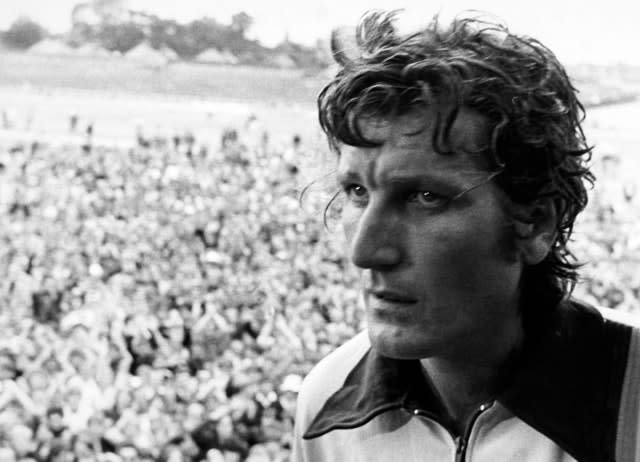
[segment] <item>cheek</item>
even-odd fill
[[[343,232],[348,242],[350,242],[356,230],[359,217],[360,214],[352,207],[345,205],[342,209],[340,217],[341,217],[341,223]]]
[[[414,264],[421,267],[430,284],[442,289],[449,288],[456,291],[470,291],[474,296],[488,284],[494,283],[503,274],[511,274],[514,268],[514,260],[508,257],[508,238],[504,227],[496,226],[484,220],[471,220],[465,223],[441,225],[436,223],[423,227],[420,233],[416,228],[412,233],[414,237],[413,254]]]
[[[361,214],[361,212],[356,209],[352,207],[344,207],[341,216],[341,225],[343,234],[345,238],[347,254],[348,256],[351,249],[352,244],[355,237],[358,229],[358,225]]]

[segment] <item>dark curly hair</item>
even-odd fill
[[[503,25],[469,16],[457,18],[444,27],[436,16],[424,29],[408,34],[400,34],[396,29],[397,11],[387,12],[373,11],[364,15],[354,33],[346,33],[344,29],[334,30],[332,37],[333,55],[340,67],[332,81],[318,95],[319,120],[333,150],[339,155],[342,144],[372,148],[376,143],[363,137],[357,121],[369,117],[396,117],[420,107],[430,106],[436,108],[438,114],[432,141],[435,150],[445,156],[450,151],[448,139],[453,122],[462,107],[470,108],[483,115],[489,122],[488,160],[501,172],[494,180],[516,204],[531,204],[542,198],[552,199],[557,209],[556,237],[551,251],[541,263],[525,268],[523,293],[546,297],[547,306],[555,307],[559,301],[570,295],[577,278],[577,265],[567,246],[576,216],[587,204],[586,186],[595,180],[587,166],[592,148],[587,144],[581,125],[584,118],[584,109],[565,70],[551,51],[535,39],[513,34]]]

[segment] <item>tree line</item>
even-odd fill
[[[231,51],[242,63],[253,64],[268,64],[274,55],[285,52],[300,67],[321,67],[325,65],[323,56],[318,47],[309,47],[285,40],[275,48],[266,47],[256,40],[248,39],[247,32],[253,23],[253,18],[243,11],[233,15],[230,24],[222,24],[211,18],[203,18],[184,23],[144,13],[132,12],[128,19],[115,21],[106,17],[95,23],[74,21],[71,31],[62,37],[72,46],[79,46],[85,43],[96,43],[108,51],[125,53],[141,43],[146,41],[155,49],[168,48],[172,50],[182,59],[189,60],[194,58],[200,53],[211,48]],[[2,34],[2,40],[6,46],[15,49],[24,50],[52,34],[31,18],[23,17],[13,22],[9,28]]]

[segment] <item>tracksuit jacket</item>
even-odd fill
[[[362,332],[321,361],[305,379],[299,395],[292,456],[292,462],[349,462],[353,461],[430,462],[570,462],[640,462],[640,326],[634,318],[611,310],[593,308],[571,299],[559,305],[552,323],[533,341],[527,341],[507,387],[496,398],[479,406],[463,434],[457,435],[447,421],[446,412],[424,377],[419,361],[395,360],[378,355],[370,346],[366,332]]]

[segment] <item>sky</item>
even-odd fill
[[[640,2],[632,0],[531,0],[527,2],[514,0],[254,0],[236,0],[232,2],[217,0],[125,0],[132,9],[143,10],[183,22],[206,16],[228,24],[233,13],[246,11],[255,21],[248,35],[269,46],[279,43],[286,36],[299,43],[312,44],[319,38],[328,38],[330,30],[336,26],[355,23],[364,11],[373,8],[392,9],[403,8],[418,22],[426,22],[437,12],[448,18],[463,10],[471,9],[489,12],[504,21],[514,32],[535,37],[549,47],[566,63],[608,63],[625,62],[640,65],[640,41],[637,37],[637,21],[640,16]],[[70,28],[70,11],[79,0],[0,0],[0,29],[6,29],[18,16],[29,16],[53,32],[64,32]]]

